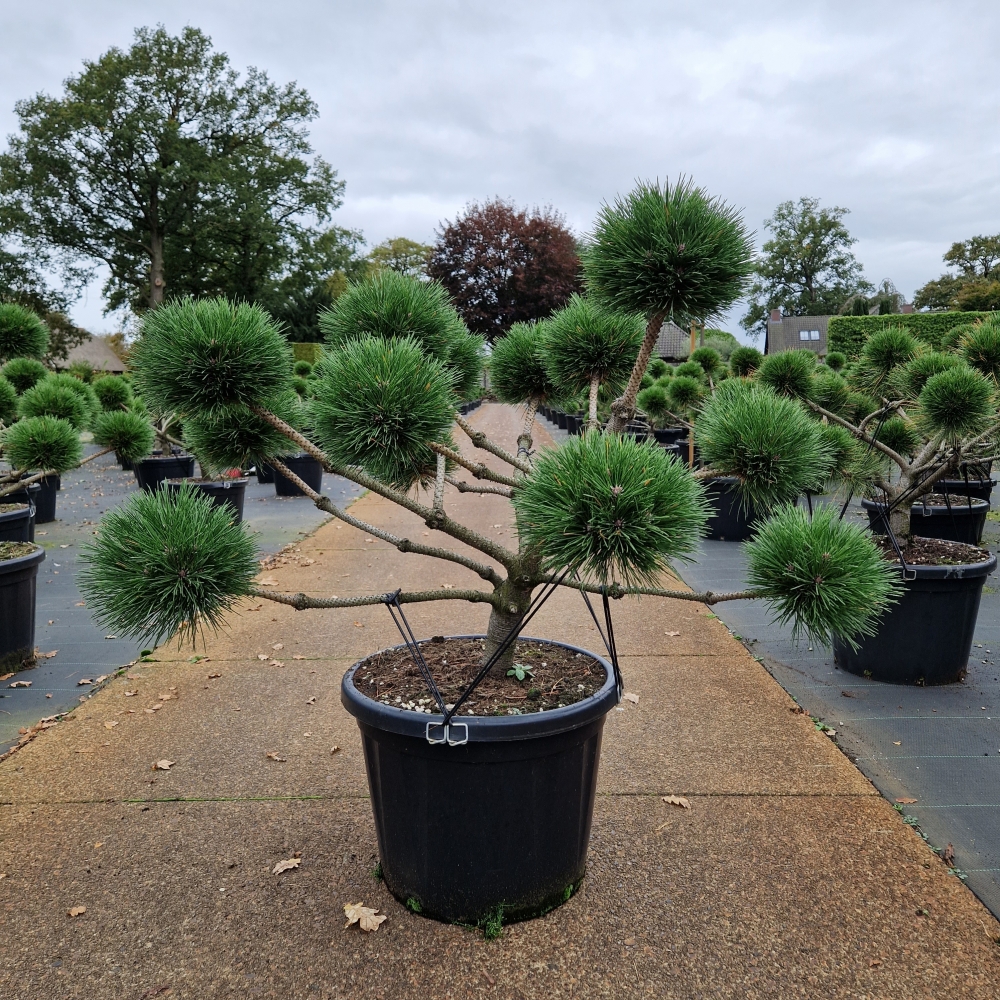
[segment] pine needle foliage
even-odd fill
[[[77,430],[66,420],[50,416],[35,416],[20,420],[3,432],[3,455],[14,468],[24,471],[45,471],[52,470],[59,473],[78,466],[83,456],[82,447]]]
[[[960,358],[952,354],[930,351],[914,358],[893,370],[889,379],[890,390],[901,398],[916,401],[929,378],[939,373],[950,369],[962,363]]]
[[[741,346],[734,349],[729,360],[730,369],[735,376],[746,377],[751,375],[758,370],[763,360],[763,354],[755,348],[746,346]]]
[[[648,416],[655,426],[660,427],[664,426],[666,421],[671,420],[670,401],[666,389],[662,386],[654,383],[652,386],[639,392],[637,396],[637,403],[640,410]]]
[[[95,442],[104,447],[113,448],[119,458],[131,462],[139,461],[151,454],[154,442],[154,431],[148,420],[136,413],[123,409],[118,409],[101,413],[95,421],[93,431]]]
[[[699,364],[702,368],[706,375],[713,376],[724,367],[722,357],[718,351],[711,347],[705,346],[697,348],[690,354],[689,361]]]
[[[588,431],[558,448],[544,451],[513,498],[521,538],[540,552],[544,567],[555,572],[569,565],[605,584],[618,580],[630,585],[654,584],[672,559],[687,556],[695,548],[709,516],[703,489],[684,466],[659,447],[624,436]]]
[[[0,361],[8,361],[15,358],[42,358],[47,351],[49,339],[49,331],[43,321],[32,311],[15,303],[0,303]]]
[[[905,364],[920,353],[918,342],[904,328],[888,327],[871,336],[862,349],[857,362],[853,367],[849,381],[860,391],[877,399],[883,395],[891,374],[896,367]]]
[[[189,418],[184,425],[184,439],[189,448],[210,471],[217,472],[232,468],[248,469],[295,450],[296,446],[283,434],[262,418],[245,407],[235,405],[215,410],[211,415]],[[294,393],[286,392],[270,402],[270,411],[297,430],[301,430],[304,418],[303,408]]]
[[[920,418],[926,429],[932,433],[941,432],[952,438],[958,438],[983,431],[995,417],[994,396],[996,385],[980,372],[963,365],[930,377],[919,395]]]
[[[314,432],[319,443],[336,465],[358,466],[385,483],[400,489],[409,489],[414,483],[431,481],[436,469],[436,455],[426,444],[430,441],[446,443],[455,414],[453,380],[442,364],[425,354],[413,338],[386,340],[370,337],[346,342],[324,359],[311,409],[314,420]]]
[[[199,491],[185,482],[178,493],[166,490],[136,492],[121,506],[106,512],[98,538],[80,553],[85,566],[79,577],[80,588],[96,620],[103,626],[153,645],[176,633],[179,641],[188,640],[193,644],[205,627],[217,629],[223,624],[225,615],[249,589],[259,568],[252,538],[242,524],[235,524],[225,508],[216,507]]]
[[[701,380],[687,375],[676,375],[669,383],[666,389],[670,407],[675,413],[682,414],[690,412],[703,399],[705,392],[705,388]]]
[[[831,454],[831,465],[828,475],[830,484],[835,487],[844,487],[857,494],[868,495],[871,491],[872,480],[886,473],[887,460],[880,451],[869,448],[846,429],[834,423],[823,424],[819,425],[825,443]]]
[[[624,387],[635,363],[644,335],[644,324],[641,316],[607,309],[590,299],[574,294],[564,308],[553,314],[545,324],[544,360],[550,380],[564,392],[572,394],[586,390],[594,377],[610,393],[615,394]]]
[[[886,420],[875,435],[876,439],[895,451],[901,456],[908,457],[915,455],[921,444],[921,438],[912,423],[898,416],[893,416]]]
[[[457,334],[452,342],[445,367],[453,379],[453,391],[461,402],[479,398],[482,394],[483,384],[482,380],[485,363],[485,340],[480,336],[463,331]]]
[[[627,195],[601,207],[592,237],[581,258],[588,293],[617,311],[647,315],[663,314],[681,321],[691,317],[701,319],[724,310],[739,298],[752,271],[754,255],[751,237],[739,212],[682,177],[676,183],[642,182]]]
[[[687,361],[680,364],[674,369],[674,377],[687,377],[696,379],[700,382],[704,383],[705,379],[705,370],[695,361]]]
[[[977,326],[973,323],[966,323],[957,325],[948,330],[941,338],[941,350],[947,352],[960,350],[962,342],[966,337],[975,332]]]
[[[17,418],[18,408],[18,395],[14,386],[0,374],[0,422],[9,425]]]
[[[9,361],[0,369],[0,373],[15,389],[18,396],[48,375],[48,371],[42,363],[33,358],[18,357]]]
[[[658,379],[668,374],[672,373],[672,369],[670,365],[660,357],[652,357],[647,367],[647,372],[652,376],[654,380]]]
[[[826,365],[835,372],[841,372],[846,364],[847,360],[846,355],[838,351],[830,351],[826,356],[825,361]]]
[[[875,634],[877,622],[886,609],[898,600],[902,590],[898,569],[884,559],[864,530],[841,519],[835,506],[820,507],[811,518],[805,510],[789,505],[759,525],[755,538],[744,545],[748,560],[747,580],[751,587],[763,591],[778,624],[792,623],[793,635],[829,646],[833,636],[841,637],[856,648],[858,638]]]
[[[128,382],[119,376],[107,376],[92,383],[92,388],[102,410],[106,412],[123,409],[127,407],[132,398],[132,391]]]
[[[313,365],[307,360],[303,359],[296,361],[293,367],[293,375],[303,378],[309,378],[313,372]]]
[[[722,384],[704,406],[696,422],[695,436],[705,465],[725,476],[735,476],[739,481],[738,488],[743,502],[761,512],[792,502],[805,490],[818,492],[829,477],[832,455],[817,422],[806,413],[800,404],[758,383],[731,379]]]
[[[101,410],[101,406],[92,386],[88,383],[67,373],[53,373],[48,376],[46,381],[75,393],[82,401],[85,411],[85,418],[84,429],[89,428]]]
[[[817,366],[808,397],[825,409],[838,415],[843,416],[848,407],[850,399],[850,390],[845,380],[831,370],[822,366]]]
[[[544,361],[546,326],[544,322],[538,323],[519,322],[512,325],[506,335],[494,341],[489,361],[490,387],[500,402],[516,405],[524,403],[533,398],[550,403],[558,402],[560,395],[555,385],[549,377]]]
[[[765,356],[757,371],[756,380],[761,384],[784,396],[801,399],[808,398],[813,386],[813,379],[816,369],[815,355],[810,351],[793,349]]]
[[[89,421],[90,412],[85,399],[78,393],[50,376],[41,381],[21,395],[18,406],[18,413],[21,418],[41,416],[51,416],[68,421],[77,430],[83,429]]]
[[[234,405],[264,405],[290,387],[293,357],[289,345],[267,313],[260,306],[244,303],[234,304],[222,298],[174,301],[145,314],[141,334],[130,355],[135,388],[152,411],[159,414],[204,415]]]
[[[975,326],[962,340],[960,347],[961,355],[969,365],[997,383],[1000,382],[1000,326],[990,321],[985,321]]]
[[[293,376],[292,381],[292,388],[300,398],[304,398],[311,394],[311,388],[309,380],[298,376]]]

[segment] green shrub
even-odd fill
[[[292,387],[301,399],[311,395],[311,388],[309,380],[298,376],[293,376],[292,381]]]
[[[906,328],[888,327],[871,335],[862,349],[856,365],[852,366],[850,380],[853,386],[866,394],[878,399],[887,391],[893,371],[899,366],[906,364],[920,353],[920,346]]]
[[[483,389],[483,375],[485,364],[485,341],[483,337],[463,331],[456,335],[451,345],[445,367],[453,378],[453,391],[460,401],[465,401],[481,398]]]
[[[947,370],[929,378],[919,396],[920,416],[930,432],[942,432],[953,438],[958,438],[983,431],[995,417],[993,402],[994,384],[979,372],[963,365]]]
[[[48,369],[40,362],[32,358],[19,357],[7,362],[0,370],[0,374],[14,387],[19,396],[49,374]]]
[[[14,387],[7,379],[0,375],[0,422],[8,425],[14,421],[17,417],[18,407],[18,398]]]
[[[193,642],[205,626],[220,628],[226,615],[249,590],[259,569],[251,536],[242,524],[235,524],[226,508],[216,506],[191,484],[183,483],[178,493],[165,490],[134,492],[124,504],[105,513],[98,538],[81,552],[85,567],[77,579],[94,618],[104,627],[153,645],[174,633]]]
[[[959,349],[961,354],[969,365],[996,382],[1000,381],[1000,328],[992,321],[985,321],[975,327],[963,337]]]
[[[318,343],[308,342],[295,342],[290,344],[293,354],[294,360],[303,360],[311,363],[314,367],[321,360],[323,353],[322,345]]]
[[[313,372],[313,366],[309,361],[303,360],[296,360],[293,366],[293,374],[301,378],[309,378]]]
[[[821,366],[817,366],[808,397],[821,407],[840,416],[844,415],[850,403],[850,390],[845,380],[836,373]]]
[[[950,311],[940,312],[869,316],[831,316],[828,327],[828,346],[830,351],[843,352],[849,359],[858,356],[866,341],[874,334],[889,326],[906,327],[916,339],[935,350],[941,350],[945,336],[954,327],[969,324],[975,320],[990,317],[992,313],[982,313]]]
[[[119,458],[131,462],[139,461],[149,456],[153,449],[154,439],[154,431],[148,420],[136,413],[122,409],[103,412],[96,418],[94,426],[94,441],[103,447],[113,448]]]
[[[704,371],[706,375],[711,376],[723,368],[724,364],[720,353],[712,347],[704,346],[695,349],[689,356],[689,361],[694,362],[700,365]]]
[[[78,466],[82,458],[82,447],[78,433],[68,421],[50,416],[34,416],[20,420],[3,432],[3,449],[5,458],[14,468],[24,471],[54,471],[59,473]]]
[[[927,380],[934,375],[947,370],[961,363],[960,359],[954,355],[931,351],[913,358],[909,361],[893,370],[889,378],[889,387],[891,392],[904,399],[915,400],[920,394]]]
[[[816,357],[811,351],[793,349],[765,356],[756,373],[756,379],[760,384],[772,389],[778,394],[794,398],[807,399],[813,387],[813,379],[816,369]]]
[[[17,304],[9,303],[0,303],[0,362],[22,357],[42,358],[48,349],[49,335],[48,328],[34,312]]]
[[[18,406],[18,413],[21,418],[44,416],[51,416],[68,421],[77,430],[83,429],[90,420],[90,412],[84,397],[53,376],[49,376],[21,394]]]
[[[72,362],[66,370],[67,374],[85,383],[91,383],[95,373],[93,366],[88,361],[81,360]]]
[[[127,407],[132,398],[132,392],[128,382],[118,376],[106,376],[92,383],[92,388],[102,410],[106,412],[123,409]]]
[[[669,395],[663,386],[655,384],[639,392],[637,396],[637,403],[640,410],[648,416],[655,426],[660,427],[664,426],[665,422],[671,419]]]
[[[672,373],[672,367],[665,361],[661,358],[657,357],[652,357],[647,367],[647,371],[655,380]]]
[[[847,361],[846,355],[839,351],[829,351],[825,358],[826,365],[835,372],[840,372],[844,367]]]
[[[654,584],[671,559],[684,556],[693,551],[708,519],[708,509],[702,489],[683,466],[658,446],[635,441],[632,437],[590,431],[541,454],[532,472],[513,497],[520,537],[530,546],[538,546],[545,568],[556,572],[569,565],[605,584],[619,580],[629,584]]]
[[[764,357],[760,351],[752,347],[741,346],[734,349],[729,360],[730,368],[734,375],[742,377],[750,376],[759,369]]]
[[[705,379],[705,372],[701,365],[694,361],[687,361],[678,365],[674,370],[674,377],[684,377],[693,378],[703,383]]]
[[[897,416],[893,416],[886,420],[875,435],[876,439],[902,456],[909,457],[915,455],[920,445],[920,438],[912,424]]]
[[[700,379],[678,374],[670,380],[666,390],[671,410],[679,415],[687,413],[700,402],[704,395],[706,389]]]
[[[544,361],[545,339],[545,323],[518,323],[512,325],[506,335],[494,341],[489,363],[490,387],[500,402],[517,405],[534,398],[551,403],[558,403],[560,394],[549,376]]]

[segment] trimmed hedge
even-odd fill
[[[295,361],[305,360],[314,365],[320,358],[323,352],[323,344],[316,342],[292,342],[290,345],[292,349]]]
[[[850,358],[856,357],[869,337],[887,326],[906,327],[915,338],[938,350],[945,334],[955,326],[968,324],[993,315],[989,312],[955,311],[865,316],[834,316],[829,319],[827,342],[829,351],[841,351]]]

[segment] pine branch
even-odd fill
[[[518,458],[524,457],[525,461],[531,464],[531,450],[533,442],[532,431],[540,400],[538,395],[532,395],[527,403],[523,428],[517,440],[518,448]]]
[[[473,485],[457,479],[452,476],[446,476],[446,481],[457,488],[460,493],[492,494],[510,498],[514,495],[511,487],[499,485]]]
[[[248,591],[248,596],[266,599],[278,603],[293,607],[297,610],[348,608],[376,605],[386,603],[393,597],[392,593],[360,597],[344,598],[313,598],[301,592],[293,595],[277,593],[257,587],[251,587]],[[435,590],[398,594],[399,603],[421,603],[444,600],[460,600],[472,603],[483,603],[498,606],[498,599],[494,593],[474,590]]]
[[[846,420],[810,400],[805,400],[806,404],[813,410],[845,428],[856,437],[880,451],[892,460],[901,470],[904,474],[909,472],[910,466],[903,457],[882,442],[877,440]]]
[[[532,470],[530,465],[520,460],[490,440],[485,433],[476,430],[460,415],[456,415],[456,423],[467,435],[476,447],[491,453],[513,467],[526,474],[530,474]]]
[[[446,462],[445,456],[441,453],[437,453],[436,460],[436,473],[433,503],[433,509],[443,512],[443,503],[445,482]]]
[[[519,481],[495,472],[482,463],[473,463],[454,450],[435,442],[428,442],[428,447],[440,456],[450,459],[470,472],[478,479],[483,479],[511,487],[517,486]]]
[[[601,594],[606,591],[609,597],[617,600],[627,596],[653,596],[690,601],[712,605],[726,601],[758,599],[766,596],[764,592],[756,590],[717,593],[712,591],[698,592],[639,587],[624,587],[616,583],[604,588],[596,584],[564,581],[561,585],[569,589],[585,591],[589,593]],[[556,582],[557,578],[551,576],[539,582],[546,583]]]
[[[11,493],[16,492],[27,486],[50,476],[61,475],[55,470],[46,470],[23,479],[19,479],[12,485],[0,490],[0,498]],[[113,448],[106,448],[80,461],[74,468],[78,468],[113,451]],[[20,473],[11,472],[10,477],[22,475]]]

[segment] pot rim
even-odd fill
[[[45,552],[44,548],[36,543],[26,543],[35,545],[35,551],[23,556],[18,557],[11,559],[0,561],[0,574],[11,573],[30,566],[41,563],[45,558]]]
[[[606,658],[580,647],[555,640],[520,635],[520,641],[544,643],[587,655],[599,662],[605,670],[606,678],[601,688],[589,697],[564,708],[513,716],[457,716],[452,723],[468,727],[468,742],[503,742],[552,736],[579,728],[607,714],[619,701],[612,665]],[[341,700],[344,707],[358,722],[380,730],[426,740],[429,725],[439,727],[443,716],[437,712],[430,714],[418,713],[385,705],[361,693],[353,684],[354,675],[364,661],[377,653],[405,648],[403,643],[370,653],[349,668],[342,679]],[[446,635],[444,639],[485,639],[483,634]]]
[[[133,464],[140,464],[146,462],[158,462],[181,461],[195,457],[187,452],[182,454],[166,456],[148,456],[141,459],[133,460]]]
[[[976,497],[963,497],[962,502],[954,504],[950,507],[942,504],[925,504],[919,500],[911,503],[910,511],[929,511],[926,515],[921,512],[921,516],[937,516],[941,514],[947,515],[960,513],[964,516],[981,513],[984,508],[989,508],[989,501]],[[875,510],[884,509],[887,505],[881,502],[862,499],[861,503],[865,510]]]
[[[228,489],[236,485],[247,485],[249,481],[249,477],[238,477],[230,479],[218,480],[199,480],[195,477],[174,477],[164,480],[171,485],[179,485],[185,482],[188,482],[197,487],[221,488]]]
[[[973,579],[990,575],[996,568],[998,560],[996,554],[990,553],[990,558],[979,563],[948,565],[943,564],[929,565],[907,565],[906,569],[907,573],[916,573],[916,580]],[[902,567],[897,567],[902,574]]]

